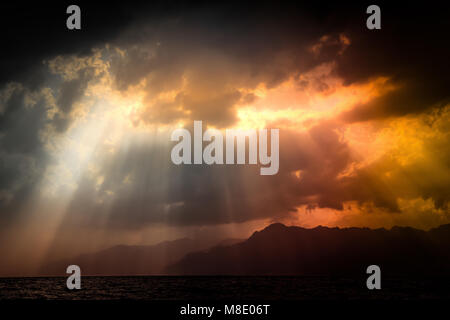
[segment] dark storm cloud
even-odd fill
[[[360,121],[366,121],[374,119],[381,119],[391,117],[402,116],[408,114],[421,113],[428,109],[439,107],[443,107],[449,103],[450,99],[446,85],[443,84],[443,80],[435,80],[431,74],[429,78],[423,78],[426,74],[418,74],[416,79],[412,78],[405,80],[403,79],[388,81],[388,85],[392,85],[398,88],[381,96],[376,98],[369,102],[356,105],[353,109],[345,112],[341,115],[341,119],[351,122]]]
[[[231,125],[237,120],[235,107],[251,101],[245,91],[253,89],[258,85],[263,84],[269,89],[277,86],[291,77],[298,77],[323,63],[332,61],[348,47],[345,36],[333,30],[329,30],[317,18],[311,17],[300,10],[289,12],[289,8],[278,7],[271,12],[265,11],[264,6],[253,11],[233,12],[233,6],[229,5],[219,8],[214,7],[174,14],[164,21],[137,22],[125,30],[112,44],[120,48],[119,54],[112,54],[111,68],[117,89],[124,91],[145,79],[146,111],[142,114],[141,121],[152,123],[161,115],[164,123],[176,121],[180,116],[180,111],[190,115],[188,119],[206,119],[215,126],[224,127]],[[172,90],[179,91],[174,101],[169,103],[154,101],[158,94]],[[331,32],[320,44],[320,49],[313,51],[311,49],[327,31]]]
[[[42,91],[46,87],[54,85],[55,77],[49,73],[43,61],[61,54],[90,54],[92,47],[109,39],[121,28],[126,25],[129,18],[123,10],[114,11],[114,14],[103,14],[104,6],[84,4],[85,9],[89,8],[82,17],[86,27],[90,26],[89,31],[70,32],[65,28],[66,10],[68,3],[16,3],[2,3],[0,10],[1,49],[0,54],[0,90],[4,95],[11,87],[11,96],[4,96],[0,110],[0,206],[2,223],[12,218],[18,219],[22,208],[33,192],[45,171],[50,159],[44,145],[44,138],[40,135],[48,129],[48,125],[60,131],[64,131],[70,123],[70,118],[66,115],[80,96],[87,80],[83,78],[63,83],[58,100],[60,112],[50,119],[47,115],[52,103]],[[32,96],[38,100],[30,104],[28,100]],[[118,6],[111,2],[109,6]]]
[[[78,3],[83,9],[83,28],[75,33],[66,29],[66,8],[73,3],[64,1],[58,3],[42,1],[41,2],[25,3],[12,2],[1,4],[0,17],[0,30],[2,37],[2,48],[0,52],[0,86],[9,81],[18,81],[23,82],[27,85],[38,85],[40,81],[45,79],[39,70],[44,60],[63,54],[90,54],[92,47],[104,43],[114,37],[120,29],[127,25],[130,20],[133,10],[126,10],[126,6],[122,5],[115,1],[111,1],[107,4],[98,2],[96,3],[80,1]]]
[[[48,147],[49,139],[57,139],[59,134],[65,131],[73,119],[71,113],[74,103],[79,101],[88,83],[95,79],[92,68],[86,67],[74,73],[74,79],[64,81],[61,77],[51,74],[47,71],[46,81],[41,83],[39,88],[27,87],[22,84],[11,82],[0,90],[0,205],[1,213],[0,219],[18,218],[19,212],[40,182],[47,168],[53,161]],[[55,86],[59,89],[53,90],[49,86]]]
[[[83,75],[75,79],[63,82],[60,87],[60,91],[59,96],[57,100],[57,103],[61,111],[65,114],[70,113],[74,103],[79,100],[82,96],[88,84],[89,78],[83,74]]]
[[[307,71],[330,57],[323,55],[311,58],[307,51],[307,47],[328,31],[322,24],[329,13],[322,14],[318,8],[302,8],[288,3],[282,4],[259,3],[256,7],[251,3],[214,3],[206,2],[192,3],[174,2],[130,3],[110,2],[106,4],[82,3],[82,30],[70,31],[65,28],[65,4],[46,6],[41,3],[24,7],[13,5],[2,11],[4,15],[2,30],[16,30],[5,34],[4,42],[11,45],[4,46],[0,59],[0,86],[9,81],[19,81],[33,90],[44,84],[46,75],[42,70],[42,62],[58,55],[82,55],[90,54],[93,47],[103,47],[106,43],[126,49],[125,57],[112,60],[111,69],[115,77],[117,87],[122,90],[146,77],[149,97],[176,86],[187,73],[191,73],[191,85],[180,95],[179,102],[192,116],[214,118],[221,127],[228,125],[236,121],[234,105],[241,101],[238,87],[251,88],[263,81],[269,88],[275,86],[293,74]],[[63,84],[59,101],[62,110],[69,110],[82,91],[84,84],[82,78]],[[166,112],[162,115],[157,102],[155,108],[151,108],[141,117],[146,122],[161,116],[168,122],[177,119],[179,112]],[[68,125],[66,117],[58,114],[62,130]],[[321,13],[319,19],[314,13]],[[314,14],[304,13],[312,10]]]
[[[43,142],[40,137],[41,130],[43,130],[47,122],[47,115],[48,105],[47,96],[44,94],[37,95],[37,100],[32,103],[27,102],[27,96],[31,93],[19,85],[12,85],[7,90],[9,94],[2,102],[2,111],[0,114],[0,173],[0,206],[2,213],[0,218],[8,220],[14,216],[17,218],[18,212],[25,201],[30,195],[39,179],[43,173],[48,159],[44,150]]]
[[[362,28],[358,29],[353,26],[344,32],[351,38],[352,43],[343,55],[338,58],[337,73],[345,79],[346,83],[363,82],[368,79],[383,76],[391,78],[390,84],[400,88],[365,105],[358,105],[351,111],[343,115],[343,119],[350,121],[362,121],[393,116],[399,116],[411,113],[419,113],[429,108],[443,106],[450,101],[449,88],[447,79],[450,72],[450,65],[447,60],[450,55],[450,45],[446,39],[446,34],[450,28],[450,22],[448,18],[448,7],[444,4],[429,3],[425,4],[404,3],[401,7],[382,6],[382,29],[375,32]]]
[[[349,5],[337,4],[325,7],[282,3],[278,5],[262,3],[256,7],[243,5],[236,12],[236,4],[201,6],[191,10],[170,12],[165,19],[152,21],[139,19],[112,43],[123,48],[130,48],[126,58],[112,64],[118,88],[124,89],[146,78],[149,97],[156,95],[162,91],[179,86],[182,78],[191,72],[192,80],[196,87],[187,89],[176,103],[194,116],[205,116],[202,110],[209,109],[217,112],[217,125],[223,127],[235,121],[233,107],[238,103],[238,99],[228,99],[239,92],[224,91],[225,88],[252,88],[262,82],[269,88],[276,86],[287,78],[301,74],[324,62],[336,62],[336,74],[342,78],[346,84],[364,83],[381,76],[390,78],[386,84],[397,89],[366,104],[357,105],[354,109],[343,114],[341,118],[346,121],[364,121],[421,112],[432,107],[440,107],[449,102],[447,79],[450,69],[447,58],[450,54],[450,45],[443,38],[444,30],[450,30],[445,8],[433,5],[425,6],[408,3],[394,5],[382,3],[382,29],[373,31],[365,27],[367,5]],[[143,121],[150,121],[159,115],[158,108],[150,108],[143,117]],[[195,96],[199,91],[212,92],[199,98]],[[174,121],[178,116],[176,112],[171,112]],[[170,116],[166,112],[165,121],[171,121]],[[208,113],[208,119],[213,121],[213,115]],[[208,78],[208,83],[200,83]],[[315,49],[314,54],[308,51]]]
[[[174,65],[175,78],[179,56],[198,53],[197,48],[216,50],[248,67],[255,75],[264,74],[267,85],[275,85],[293,73],[307,69],[321,62],[308,60],[302,53],[304,46],[327,34],[345,33],[351,40],[351,46],[338,58],[337,71],[348,83],[363,81],[381,75],[392,77],[395,82],[412,88],[406,92],[422,101],[409,108],[394,104],[386,105],[383,114],[396,114],[422,110],[448,97],[445,78],[450,70],[446,59],[449,55],[449,46],[445,38],[449,25],[446,8],[444,4],[430,3],[424,5],[407,2],[389,3],[378,3],[382,9],[382,30],[370,31],[365,26],[367,3],[356,4],[334,3],[325,5],[320,3],[258,2],[258,6],[251,2],[238,3],[228,2],[221,3],[199,2],[194,4],[177,1],[144,3],[144,2],[127,3],[112,1],[106,4],[81,2],[83,24],[82,30],[74,32],[66,30],[65,25],[67,3],[47,5],[43,2],[25,5],[9,4],[1,10],[2,49],[0,59],[0,85],[13,80],[38,84],[43,78],[40,66],[43,60],[62,54],[89,54],[92,48],[111,43],[128,47],[148,41],[159,40],[166,47],[152,66],[144,62],[137,71],[129,65],[118,70],[117,79],[119,87],[127,86],[150,70],[167,69],[170,75],[170,66]],[[285,52],[294,54],[293,62],[281,68],[272,60],[276,52]],[[327,45],[320,56],[321,61],[336,60],[335,48]],[[362,106],[362,119],[369,117],[367,108]],[[133,31],[124,38],[119,36],[127,29]],[[142,62],[145,57],[133,56],[131,60]],[[357,113],[352,118],[359,119]]]
[[[178,107],[190,115],[190,119],[207,119],[212,124],[223,128],[236,122],[235,105],[247,101],[239,90],[255,88],[259,83],[264,83],[269,87],[274,87],[292,75],[307,71],[325,60],[320,56],[312,56],[308,51],[308,47],[314,43],[320,35],[321,30],[313,28],[314,32],[304,33],[298,32],[310,22],[306,17],[298,20],[288,15],[282,23],[275,17],[269,16],[258,17],[259,12],[254,12],[255,16],[240,16],[243,14],[230,12],[231,6],[224,6],[223,11],[218,8],[205,8],[174,14],[162,22],[138,22],[125,31],[113,44],[118,46],[126,52],[113,57],[111,65],[116,85],[121,90],[125,90],[130,86],[138,84],[141,80],[146,79],[147,107],[141,119],[150,123],[161,115],[160,103],[152,101],[159,93],[172,90],[181,90],[174,101],[173,109]],[[169,122],[178,119],[180,110],[163,113],[163,122]],[[166,102],[163,106],[171,108]],[[257,22],[259,18],[264,24]]]

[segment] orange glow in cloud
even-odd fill
[[[342,112],[349,110],[358,103],[366,103],[374,98],[384,94],[389,91],[396,89],[391,85],[387,85],[388,78],[381,77],[364,84],[355,84],[345,87],[342,80],[331,75],[332,65],[323,65],[296,79],[292,78],[275,88],[268,89],[261,85],[251,93],[258,97],[254,103],[247,105],[240,106],[237,111],[239,121],[236,127],[249,128],[263,128],[270,124],[277,123],[278,127],[299,130],[305,130],[322,120],[333,119]]]

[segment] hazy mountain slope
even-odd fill
[[[168,241],[150,246],[133,246],[123,245],[115,246],[95,253],[79,255],[80,256],[49,264],[41,268],[41,274],[52,275],[57,275],[64,274],[68,265],[73,264],[80,266],[83,275],[124,275],[159,274],[165,266],[178,260],[188,253],[194,251],[202,250],[211,246],[189,239],[180,239],[173,241]]]

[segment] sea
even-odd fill
[[[357,278],[310,276],[306,277],[298,276],[83,276],[81,280],[81,290],[67,290],[65,277],[40,277],[0,278],[0,300],[131,300],[164,301],[172,300],[187,301],[225,301],[230,300],[265,301],[332,300],[372,299],[385,300],[417,300],[450,299],[450,278],[435,277],[423,278],[406,277],[382,278],[380,290],[368,290],[364,278]]]

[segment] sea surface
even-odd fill
[[[382,290],[367,290],[364,278],[359,279],[324,277],[256,276],[248,277],[242,276],[105,276],[86,276],[81,279],[81,290],[70,290],[66,288],[66,277],[58,277],[0,278],[0,300],[11,299],[81,300],[115,300],[119,299],[134,300],[196,300],[201,301],[242,299],[243,300],[326,300],[379,299],[383,300],[450,299],[449,291],[450,278],[440,278],[436,277],[427,279],[399,278],[382,279]]]

